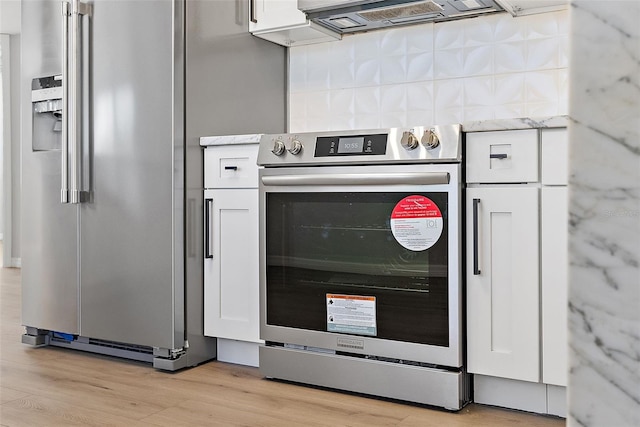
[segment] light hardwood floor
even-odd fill
[[[472,404],[455,413],[263,379],[257,369],[218,362],[211,362],[175,373],[160,372],[145,364],[56,348],[31,348],[20,343],[20,336],[23,332],[20,322],[20,270],[1,268],[0,273],[0,425],[5,426],[230,426],[512,426],[564,426],[564,420]]]

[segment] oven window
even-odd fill
[[[328,295],[367,297],[375,302],[373,316],[366,313],[369,333],[362,333],[384,339],[444,346],[448,346],[448,209],[446,192],[412,193],[266,193],[267,280],[266,289],[267,324],[319,331],[328,331]],[[431,243],[412,245],[410,236],[391,219],[412,197],[432,202],[441,215],[437,234],[430,233]],[[350,330],[349,334],[359,334]],[[411,228],[410,220],[406,225]]]

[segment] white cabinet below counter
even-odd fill
[[[257,144],[209,146],[205,150],[204,227],[205,231],[204,286],[204,335],[218,338],[218,360],[252,366],[258,366],[259,330],[259,278],[258,197]]]
[[[305,14],[297,8],[297,0],[249,0],[249,30],[253,35],[283,46],[297,46],[330,41],[340,40],[340,35],[308,20]]]
[[[567,178],[568,174],[567,131],[563,129],[531,129],[473,132],[466,134],[466,175],[467,333],[467,349],[468,371],[474,375],[474,402],[555,415],[565,416],[565,397],[567,381],[567,323],[568,221]]]

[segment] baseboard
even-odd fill
[[[21,268],[21,258],[11,258],[10,265],[7,267],[20,268]]]
[[[474,403],[483,404],[537,413],[566,417],[566,387],[555,386],[545,384],[479,375],[475,374],[474,379]]]
[[[255,367],[259,367],[259,343],[248,342],[218,338],[217,341],[217,360],[223,362]]]

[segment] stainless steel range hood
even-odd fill
[[[419,23],[444,21],[471,17],[505,11],[495,0],[444,0],[440,1],[424,0],[298,0],[298,8],[306,13],[308,19],[341,34],[345,34]]]

